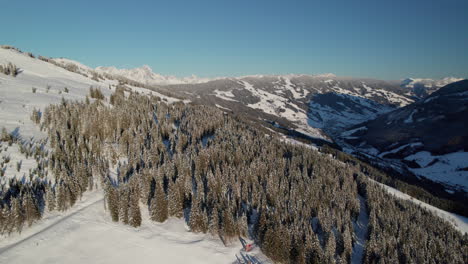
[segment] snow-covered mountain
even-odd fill
[[[438,88],[442,87],[451,83],[463,80],[462,78],[450,77],[444,77],[446,78],[438,79],[433,79],[425,78],[427,79],[421,78],[409,78],[402,80],[401,85],[404,87],[409,88],[413,88],[415,84],[423,84],[425,87],[430,88],[434,88],[432,87]]]
[[[418,98],[422,98],[434,92],[438,89],[444,86],[457,81],[463,80],[462,78],[450,77],[446,77],[441,79],[435,79],[413,78],[408,78],[401,81],[401,86],[410,89],[413,95]]]
[[[200,78],[194,75],[186,77],[179,78],[175,76],[166,76],[156,73],[154,73],[150,67],[146,65],[138,68],[128,69],[119,69],[113,66],[109,67],[98,67],[95,69],[97,72],[110,74],[113,75],[119,75],[135,81],[143,83],[149,85],[160,85],[181,84],[205,83],[213,79],[207,78]]]
[[[466,191],[468,187],[468,126],[466,119],[468,112],[468,80],[463,80],[443,87],[422,100],[407,106],[382,115],[373,120],[359,124],[342,134],[342,138],[345,142],[354,146],[356,150],[390,160],[398,160],[407,165],[415,174],[437,181],[460,187]]]
[[[410,104],[414,100],[405,88],[400,87],[398,83],[377,80],[339,77],[332,74],[318,75],[292,75],[257,75],[233,78],[226,78],[198,84],[189,84],[171,85],[166,87],[171,91],[187,97],[194,102],[213,105],[225,110],[247,114],[250,118],[271,123],[275,123],[282,127],[290,128],[312,137],[331,141],[331,136],[349,126],[374,118],[379,114]]]

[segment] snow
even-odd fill
[[[359,215],[357,221],[353,221],[354,235],[356,240],[353,246],[351,261],[352,264],[357,264],[362,263],[363,258],[368,234],[368,230],[369,216],[365,200],[361,195],[357,195],[360,202],[360,210]]]
[[[322,104],[317,101],[311,100],[309,106],[308,124],[313,127],[324,129],[331,133],[340,132],[349,127],[375,118],[379,115],[387,112],[393,110],[393,108],[356,95],[352,92],[340,88],[338,89],[335,88],[334,100],[331,104],[326,103]],[[338,103],[338,106],[333,105]]]
[[[420,142],[415,142],[417,143],[412,143],[403,145],[394,149],[380,153],[378,156],[381,158],[390,153],[396,153],[403,149],[407,147],[416,147],[424,145]],[[391,145],[395,145],[395,142],[394,144]]]
[[[29,181],[29,171],[33,169],[37,168],[37,163],[33,156],[26,157],[25,155],[20,152],[19,146],[17,143],[13,143],[12,146],[8,146],[8,142],[0,142],[0,147],[3,151],[0,152],[0,161],[4,161],[9,158],[9,162],[5,164],[3,168],[0,168],[4,170],[4,176],[0,178],[0,185],[5,185],[7,188],[9,185],[9,179],[15,178],[20,181],[25,182]],[[17,169],[17,165],[19,163],[21,164],[19,172]]]
[[[294,99],[298,99],[303,97],[303,95],[299,92],[296,89],[289,78],[284,77],[285,85],[285,89],[290,91],[293,95]]]
[[[224,110],[231,112],[233,110],[230,109],[217,104],[215,104],[216,107],[221,109]]]
[[[306,111],[286,98],[269,92],[261,89],[256,88],[251,84],[246,81],[242,80],[238,82],[245,87],[243,88],[251,93],[254,97],[258,98],[259,102],[252,104],[247,104],[248,107],[261,110],[266,113],[269,114],[285,118],[293,122],[301,129],[313,137],[328,140],[321,132],[320,130],[310,126],[306,123],[308,119]]]
[[[417,111],[418,110],[413,110],[409,116],[404,120],[404,123],[409,124],[409,123],[413,123],[413,116]]]
[[[461,188],[468,192],[468,171],[460,170],[467,167],[468,167],[468,152],[456,152],[443,155],[435,156],[426,151],[421,151],[406,157],[405,160],[416,161],[422,168],[409,168],[412,172],[419,176],[428,178],[435,181],[444,183],[452,186]],[[435,160],[437,160],[433,165],[427,166]]]
[[[280,141],[287,143],[291,145],[302,146],[310,149],[317,150],[318,150],[318,147],[315,145],[311,144],[307,144],[303,142],[296,140],[295,139],[282,134],[281,138],[280,136]],[[269,130],[274,132],[276,135],[276,132],[270,129]]]
[[[15,77],[0,74],[0,114],[1,126],[6,128],[10,132],[18,128],[21,136],[29,138],[33,136],[36,138],[45,136],[30,119],[31,113],[34,108],[38,109],[42,111],[47,105],[59,103],[62,98],[73,100],[84,100],[89,91],[90,86],[101,88],[101,90],[105,96],[109,96],[112,91],[108,89],[108,83],[99,83],[76,73],[70,72],[54,65],[28,56],[17,52],[13,50],[0,49],[0,64],[5,64],[10,61],[23,71]],[[32,90],[33,87],[37,89],[35,94]],[[70,91],[65,93],[65,86]]]
[[[434,100],[439,98],[439,96],[432,96],[428,97],[428,98],[424,100],[424,103],[428,103]]]
[[[422,84],[426,87],[438,87],[436,88],[442,87],[451,83],[463,80],[463,78],[450,77],[446,77],[438,80],[431,79],[417,78],[409,78],[402,81],[402,86],[408,88],[413,88],[416,83]]]
[[[232,90],[228,91],[221,91],[216,89],[216,90],[213,91],[216,97],[220,98],[227,101],[233,101],[237,102],[238,101],[232,98],[235,98],[235,96],[232,92]]]
[[[361,131],[369,129],[365,126],[362,126],[360,127],[346,131],[341,134],[341,136],[342,136],[346,137],[351,135],[358,131]]]
[[[118,75],[144,84],[153,85],[160,85],[183,84],[188,84],[203,83],[220,78],[200,78],[194,75],[186,77],[179,78],[175,76],[167,76],[156,73],[155,74],[152,70],[147,64],[143,66],[138,68],[130,69],[119,69],[113,66],[109,67],[98,67],[95,69],[97,72],[106,73],[113,75]]]
[[[467,234],[468,232],[468,218],[466,217],[445,211],[433,206],[416,199],[402,192],[391,187],[377,182],[371,179],[368,180],[375,183],[381,186],[388,192],[396,197],[404,200],[408,200],[430,211],[436,215],[450,223],[458,230],[462,233]]]
[[[134,86],[128,85],[125,86],[129,87],[133,92],[137,92],[144,95],[151,95],[159,97],[165,102],[170,104],[176,102],[181,101],[180,99],[172,97],[167,96],[155,91],[148,89]],[[182,102],[186,103],[190,102],[190,100],[185,100]]]
[[[137,258],[139,263],[233,263],[236,259],[235,254],[240,255],[241,243],[237,240],[225,247],[220,239],[206,234],[197,234],[190,232],[182,219],[171,218],[163,223],[155,223],[148,219],[148,214],[145,206],[141,205],[143,219],[141,227],[135,228],[112,222],[109,213],[104,210],[104,198],[101,190],[85,193],[81,201],[68,211],[47,213],[41,221],[26,229],[20,234],[16,234],[0,239],[0,263],[7,263],[11,264],[20,263],[78,263],[133,263]],[[264,263],[270,263],[257,249],[248,253]]]
[[[80,72],[89,74],[93,71],[94,71],[93,69],[77,61],[65,58],[53,58],[52,60],[60,64],[65,66],[69,64],[73,64],[77,66],[79,68]]]

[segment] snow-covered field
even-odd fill
[[[434,181],[445,183],[461,188],[468,192],[468,172],[466,169],[468,166],[468,152],[456,152],[437,156],[433,156],[430,152],[422,151],[406,157],[405,160],[412,160],[418,163],[422,167],[420,168],[409,169],[417,175],[428,178]]]
[[[171,218],[164,223],[156,223],[148,219],[148,211],[142,206],[143,221],[141,226],[136,228],[112,222],[109,213],[104,210],[104,199],[101,189],[91,192],[87,192],[79,203],[66,212],[60,212],[46,213],[41,221],[26,229],[20,234],[15,234],[9,237],[1,237],[0,242],[0,263],[67,263],[71,264],[92,263],[131,263],[137,259],[139,263],[235,263],[236,255],[240,257],[241,243],[237,240],[225,246],[219,238],[206,234],[197,234],[189,232],[183,220]],[[270,263],[257,249],[248,253],[263,263]]]

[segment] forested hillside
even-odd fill
[[[138,227],[141,222],[141,206],[148,206],[152,221],[163,222],[169,217],[184,217],[193,232],[207,232],[221,237],[228,243],[239,236],[253,238],[265,254],[275,261],[285,263],[349,263],[351,259],[371,263],[391,262],[438,263],[466,263],[468,259],[467,238],[442,219],[410,202],[395,198],[364,176],[358,167],[344,163],[309,148],[287,144],[262,130],[248,125],[241,118],[210,107],[177,103],[168,105],[157,98],[138,95],[120,85],[107,103],[98,96],[85,102],[63,101],[59,104],[49,106],[42,114],[34,113],[33,117],[48,134],[50,153],[40,151],[40,147],[30,149],[38,161],[37,180],[24,183],[13,179],[8,187],[2,186],[2,213],[0,217],[2,232],[20,231],[24,223],[31,223],[42,216],[45,210],[64,210],[73,205],[83,192],[97,186],[103,186],[106,193],[107,209],[113,220]],[[46,171],[55,177],[54,182],[40,181]],[[1,141],[14,143],[14,138],[6,132]],[[364,254],[360,255],[358,240],[365,243]],[[368,218],[368,225],[358,231],[363,218]]]

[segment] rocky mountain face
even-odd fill
[[[405,164],[418,175],[460,186],[466,189],[468,185],[468,123],[466,118],[468,114],[468,80],[452,83],[434,92],[425,98],[412,104],[381,115],[375,119],[356,125],[347,131],[343,132],[340,139],[343,143],[351,145],[355,150],[380,157],[387,160],[399,160]]]

